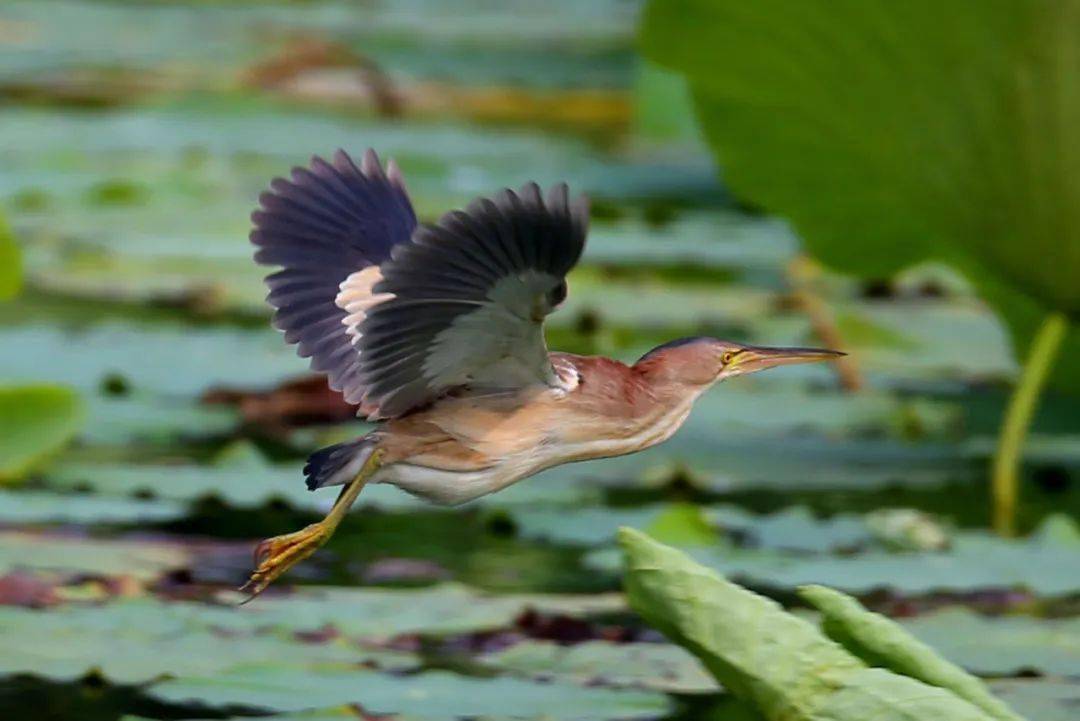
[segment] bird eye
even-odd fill
[[[565,281],[563,281],[549,292],[549,301],[552,307],[558,306],[560,304],[564,301],[567,295],[567,285]]]
[[[722,365],[727,365],[733,360],[735,353],[732,351],[727,351],[721,356],[721,361]]]

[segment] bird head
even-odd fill
[[[728,378],[760,371],[779,366],[833,360],[846,354],[835,350],[795,347],[771,347],[747,345],[710,337],[701,336],[681,339],[664,344],[650,351],[638,361],[637,366],[647,372],[694,386],[706,386]]]

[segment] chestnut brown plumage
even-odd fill
[[[478,200],[428,226],[418,225],[400,174],[392,160],[385,170],[370,149],[359,167],[341,150],[328,162],[315,157],[308,168],[294,168],[291,180],[275,179],[253,216],[256,261],[282,268],[267,278],[276,327],[364,416],[383,423],[364,437],[315,452],[304,469],[309,488],[345,486],[327,518],[300,531],[266,540],[256,550],[257,567],[245,587],[252,596],[327,541],[366,483],[389,483],[439,504],[458,504],[486,495],[554,465],[636,452],[666,440],[682,425],[697,397],[719,380],[786,364],[826,360],[843,354],[831,350],[757,347],[708,337],[685,338],[656,347],[631,366],[609,359],[547,351],[542,322],[567,296],[566,276],[584,251],[588,212],[585,198],[571,198],[564,183],[543,194],[533,183]]]

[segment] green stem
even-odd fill
[[[1002,536],[1012,536],[1016,533],[1015,518],[1019,484],[1018,480],[1022,449],[1042,390],[1067,330],[1068,322],[1064,313],[1052,313],[1046,317],[1034,338],[1018,383],[1010,398],[1001,429],[993,463],[992,480],[994,529]]]

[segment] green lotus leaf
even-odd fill
[[[1042,618],[1020,615],[988,616],[963,607],[950,607],[903,621],[903,626],[909,633],[940,651],[943,655],[972,672],[985,676],[998,677],[1029,675],[1033,669],[1045,675],[1068,677],[1080,677],[1080,618]]]
[[[988,714],[1001,721],[1023,721],[1013,711],[991,694],[982,681],[940,656],[929,646],[913,637],[901,626],[888,618],[866,610],[856,599],[824,586],[809,585],[799,589],[799,595],[823,613],[823,629],[827,635],[870,664],[884,667],[934,686],[950,690],[984,710]]]
[[[544,640],[526,640],[505,649],[480,656],[479,661],[485,666],[529,678],[566,680],[592,686],[631,687],[677,693],[695,694],[716,693],[717,683],[691,654],[676,645],[649,642],[615,643],[607,641],[591,641],[570,645]]]
[[[1037,322],[1052,310],[1080,318],[1080,68],[1080,1],[1045,3],[1010,0],[995,3],[867,0],[653,0],[644,16],[642,42],[647,57],[686,75],[695,99],[699,121],[733,191],[790,220],[814,256],[839,269],[861,275],[886,275],[928,257],[952,262],[969,274],[1008,321],[1021,352]],[[1080,389],[1076,364],[1061,364],[1056,380]],[[1018,314],[999,293],[1007,293],[1028,309]]]
[[[0,300],[5,300],[14,296],[19,290],[21,283],[21,265],[20,252],[1,212],[0,215]]]
[[[178,543],[120,539],[93,539],[75,536],[48,535],[32,532],[11,530],[0,532],[0,576],[14,571],[50,574],[103,577],[126,576],[148,581],[156,578],[165,572],[189,567],[195,559],[189,549]]]
[[[80,398],[72,391],[61,386],[40,385],[36,386],[0,388],[0,481],[20,478],[69,441],[78,430],[83,416]]]
[[[1026,718],[1041,721],[1074,721],[1077,708],[1080,704],[1080,689],[1074,680],[1062,679],[1001,679],[990,683],[994,693],[1008,701],[1010,705],[1022,712]]]
[[[784,611],[777,603],[737,586],[678,551],[625,527],[618,536],[626,557],[626,589],[631,607],[664,634],[699,657],[706,667],[732,694],[754,705],[769,721],[909,721],[932,718],[944,721],[986,721],[992,717],[952,692],[885,669],[871,668],[845,648],[826,637],[809,622]]]
[[[416,721],[458,721],[462,719],[498,719],[506,712],[519,721],[547,721],[555,718],[570,721],[644,720],[660,718],[670,711],[671,702],[663,695],[655,692],[584,687],[565,683],[538,683],[511,678],[474,678],[437,670],[405,675],[380,674],[361,668],[340,669],[316,668],[299,670],[268,665],[247,667],[219,676],[181,677],[148,687],[147,693],[166,702],[230,706],[283,711],[296,711],[348,704],[364,709],[370,716],[412,719]]]
[[[1065,598],[1075,595],[1080,586],[1076,576],[1077,549],[1073,522],[1048,518],[1032,535],[1023,539],[1003,539],[985,531],[954,532],[948,551],[898,553],[871,549],[852,555],[782,551],[784,547],[795,549],[835,530],[824,524],[791,542],[770,538],[762,548],[694,547],[685,549],[697,561],[715,571],[760,588],[788,589],[819,582],[860,596],[889,588],[910,595],[972,591],[990,588],[1023,588],[1044,599]],[[588,555],[587,565],[601,571],[616,572],[620,561],[614,550],[598,550]],[[779,530],[774,526],[760,522],[745,528],[749,536]],[[989,640],[984,635],[970,639],[975,647]],[[989,645],[981,652],[988,657],[995,652]]]

